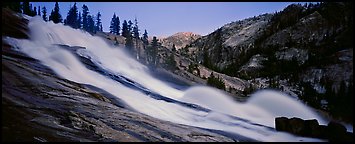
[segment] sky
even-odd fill
[[[123,20],[131,20],[133,23],[135,18],[137,18],[141,36],[146,28],[149,36],[166,37],[178,32],[191,32],[202,35],[206,35],[228,23],[259,15],[266,13],[271,13],[282,10],[289,5],[296,2],[77,2],[77,6],[81,13],[83,4],[88,6],[90,14],[95,15],[100,12],[102,16],[103,31],[108,32],[109,30],[109,25],[114,13],[120,18],[120,22],[122,26]],[[60,12],[64,20],[66,17],[70,7],[74,5],[74,2],[59,2]],[[32,2],[31,4],[36,7],[41,6],[41,9],[44,5],[47,9],[47,15],[49,15],[55,4],[55,2]]]

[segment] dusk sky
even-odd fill
[[[123,20],[132,20],[133,23],[135,18],[137,18],[141,36],[145,29],[147,30],[149,36],[159,36],[157,37],[169,36],[178,32],[193,32],[202,35],[207,35],[225,24],[266,13],[272,13],[284,9],[286,6],[296,2],[77,2],[77,6],[82,13],[82,5],[85,4],[88,6],[90,14],[95,15],[100,11],[102,17],[103,27],[103,31],[109,31],[109,25],[114,12],[119,17],[122,25]],[[70,7],[74,5],[74,2],[59,2],[60,11],[63,19],[66,17]],[[49,15],[55,4],[55,2],[32,2],[33,6],[45,6],[47,9],[47,15]]]

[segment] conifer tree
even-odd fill
[[[124,20],[122,26],[122,36],[126,38],[130,35],[130,33],[127,22],[128,21]]]
[[[82,7],[83,12],[82,15],[82,26],[85,31],[89,31],[88,20],[89,11],[88,7],[84,4]]]
[[[41,14],[40,10],[41,10],[39,5],[38,7],[38,15],[41,16]]]
[[[133,28],[133,37],[135,40],[135,47],[137,51],[136,58],[139,59],[140,53],[140,49],[138,41],[139,39],[139,33],[138,22],[136,18],[135,19],[135,24]]]
[[[88,30],[87,31],[91,33],[96,33],[95,27],[94,16],[90,15],[89,14],[87,18],[88,22]]]
[[[114,23],[115,29],[115,33],[116,35],[120,35],[120,21],[118,15],[115,19],[115,25]]]
[[[47,10],[45,6],[42,8],[42,14],[43,12],[42,18],[44,21],[48,21],[47,16]]]
[[[147,30],[145,30],[143,36],[142,35],[142,40],[144,45],[148,45],[148,35]]]
[[[82,28],[82,19],[80,11],[78,14],[77,24],[77,28]]]
[[[100,12],[98,12],[96,18],[96,23],[95,27],[96,31],[102,31],[102,27],[101,16]]]
[[[148,61],[151,65],[155,67],[157,65],[158,49],[158,41],[156,37],[154,35],[152,42],[151,41],[151,46],[152,47],[148,48],[148,54],[149,58],[148,60],[150,61]]]
[[[31,15],[30,3],[28,2],[23,2],[22,5],[23,14],[30,15]]]
[[[34,7],[34,10],[32,12],[32,16],[36,16],[37,14],[37,7]],[[31,5],[31,7],[32,7],[32,6]]]
[[[49,20],[51,20],[55,23],[61,23],[62,21],[63,20],[61,15],[59,11],[59,5],[57,1],[55,4],[54,10],[52,10],[50,16],[49,15]]]
[[[76,3],[74,3],[74,6],[70,8],[70,9],[67,15],[66,20],[66,25],[68,25],[72,27],[73,28],[78,28],[78,23],[77,25],[78,20],[77,22],[78,16],[78,11],[76,5]]]
[[[133,23],[130,19],[128,22],[128,27],[127,25],[129,34],[131,37],[133,33]]]
[[[146,29],[143,34],[141,40],[142,38],[143,44],[143,48],[146,55],[146,60],[148,63],[148,50],[146,48],[149,43],[148,42],[148,34]]]
[[[109,30],[110,28],[110,33],[115,34],[116,34],[116,25],[115,27],[116,23],[116,15],[115,12],[111,20]]]

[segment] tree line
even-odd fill
[[[54,23],[62,23],[76,29],[82,29],[90,33],[102,32],[103,30],[102,22],[101,18],[102,14],[99,12],[95,15],[90,14],[89,9],[87,5],[83,4],[82,8],[82,12],[80,12],[76,4],[70,7],[66,17],[63,20],[63,16],[60,13],[60,8],[58,2],[56,2],[54,8],[49,15],[45,6],[41,7],[34,7],[28,2],[5,2],[3,7],[7,7],[11,9],[16,12],[25,14],[29,16],[33,16],[40,15],[44,21],[51,21]],[[148,33],[146,29],[141,37],[140,35],[137,18],[134,19],[134,23],[130,20],[123,20],[121,25],[119,16],[114,13],[110,23],[109,32],[116,35],[120,35],[125,37],[125,46],[128,51],[136,54],[138,60],[139,59],[140,53],[140,48],[137,47],[143,47],[146,53],[146,61],[154,66],[156,66],[158,58],[158,47],[159,45],[158,40],[155,36],[150,44],[148,41]],[[139,45],[139,41],[143,42],[142,46]]]

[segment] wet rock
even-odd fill
[[[300,119],[301,118],[297,118],[293,117],[295,118],[291,118],[288,123],[289,124],[290,132],[297,135],[304,135],[303,132],[305,127],[303,126],[305,126],[304,122],[305,124],[304,120]]]
[[[277,131],[289,131],[289,123],[288,118],[284,117],[279,117],[275,118],[275,126]]]
[[[336,122],[331,121],[327,126],[323,125],[319,125],[318,121],[315,119],[307,120],[303,120],[299,118],[294,117],[290,119],[289,119],[285,117],[278,117],[276,118],[275,119],[275,126],[277,131],[282,131],[291,133],[296,135],[316,138],[327,139],[331,142],[353,142],[353,133],[347,132],[346,128],[343,125]]]
[[[317,120],[315,119],[311,119],[313,120],[305,120],[304,131],[303,129],[304,135],[304,136],[315,137],[321,137],[321,132],[320,128],[321,129]]]
[[[341,141],[342,141],[347,138],[347,133],[346,128],[342,125],[338,123],[332,121],[328,123],[327,128],[327,136],[330,142]]]
[[[121,100],[94,86],[84,85],[67,80],[61,78],[52,71],[38,61],[30,60],[23,57],[14,56],[23,54],[13,50],[14,55],[2,55],[2,142],[9,142],[58,141],[62,142],[85,141],[113,142],[166,141],[239,141],[238,137],[232,137],[199,128],[174,123],[157,119],[140,113],[130,108]]]
[[[22,17],[18,14],[11,10],[7,8],[2,8],[2,36],[8,36],[16,38],[25,39],[29,38],[28,37],[28,30],[27,23],[28,25],[28,20]]]

